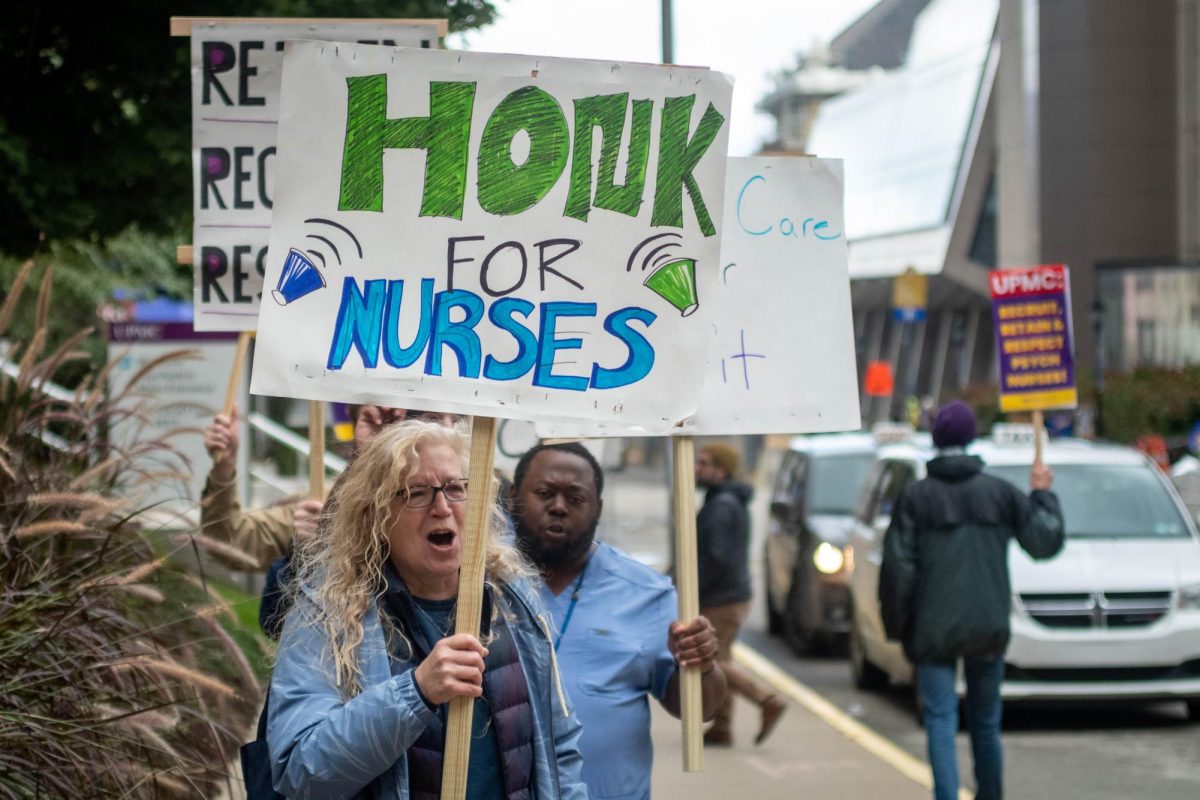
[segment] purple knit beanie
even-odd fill
[[[954,447],[964,447],[976,438],[977,430],[975,415],[970,407],[962,401],[953,401],[940,409],[932,426],[931,433],[934,446],[940,449]]]

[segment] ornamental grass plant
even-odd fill
[[[45,391],[58,372],[87,358],[77,346],[90,332],[82,329],[51,350],[47,345],[48,321],[53,312],[49,269],[37,292],[34,334],[25,341],[8,341],[0,381],[0,798],[213,797],[231,788],[235,749],[246,737],[261,702],[259,682],[249,660],[262,656],[257,639],[240,628],[230,608],[198,569],[189,566],[198,550],[218,546],[132,500],[142,486],[190,468],[171,447],[171,435],[124,446],[108,435],[117,425],[138,425],[148,420],[153,403],[136,395],[137,381],[161,362],[188,356],[175,353],[147,366],[118,396],[106,396],[107,368],[89,372],[69,396]],[[0,305],[0,342],[5,335],[33,270],[27,263]]]

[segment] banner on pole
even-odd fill
[[[194,326],[201,331],[255,331],[272,216],[281,71],[284,40],[370,41],[415,47],[437,47],[440,21],[395,23],[380,19],[358,22],[313,20],[272,23],[247,22],[194,24],[191,28],[194,226],[193,230]]]
[[[1076,407],[1077,403],[1070,304],[1069,271],[1063,264],[1024,268],[994,270],[988,273],[1000,379],[1000,409],[1004,412]]]
[[[285,58],[275,204],[251,391],[300,398],[379,403],[528,420],[569,418],[662,431],[696,411],[719,251],[731,80],[709,70],[503,55],[300,42],[289,44]]]

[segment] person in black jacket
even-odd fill
[[[718,642],[718,660],[726,674],[729,691],[704,739],[706,745],[728,746],[732,744],[733,693],[742,694],[761,708],[760,729],[754,744],[761,744],[772,731],[786,708],[783,699],[770,691],[732,661],[731,647],[748,612],[751,590],[748,560],[750,521],[747,505],[753,494],[751,486],[734,480],[740,461],[737,451],[725,444],[715,443],[702,447],[695,461],[696,484],[706,489],[706,497],[696,521],[699,597],[701,615],[708,618],[715,628]]]
[[[1006,553],[1012,537],[1035,559],[1053,558],[1064,545],[1064,523],[1058,500],[1051,490],[1053,472],[1039,461],[1032,466],[1028,497],[1007,481],[983,473],[983,460],[964,451],[976,434],[975,416],[966,404],[956,400],[940,410],[931,430],[937,456],[928,462],[927,477],[904,488],[897,499],[886,536],[879,588],[881,611],[888,638],[901,641],[908,659],[914,664],[937,800],[958,797],[958,776],[954,740],[957,724],[956,665],[962,659],[967,690],[966,703],[977,787],[976,800],[998,800],[1002,797],[1001,698],[1005,651],[1009,642],[1010,584]]]

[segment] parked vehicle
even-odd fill
[[[768,527],[763,553],[768,629],[772,634],[782,635],[796,654],[805,654],[819,645],[846,634],[849,628],[848,564],[845,551],[859,494],[875,460],[877,438],[867,433],[795,436],[783,458],[772,485]]]
[[[1045,461],[1055,471],[1054,490],[1061,500],[1068,537],[1062,553],[1050,561],[1034,562],[1013,542],[1009,558],[1012,583],[1011,642],[1007,652],[1003,696],[1006,700],[1112,698],[1184,700],[1193,719],[1200,719],[1200,535],[1178,494],[1158,467],[1133,448],[1073,440],[1053,440],[1045,446]],[[925,464],[935,453],[929,448],[909,444],[882,448],[855,520],[850,545],[855,567],[851,580],[852,612],[850,659],[855,683],[861,688],[878,688],[890,681],[911,683],[912,669],[898,643],[885,640],[878,605],[878,580],[884,539],[895,499],[904,485],[925,475]],[[967,451],[983,458],[987,471],[1026,489],[1033,450],[1031,437],[1023,442],[976,441]]]

